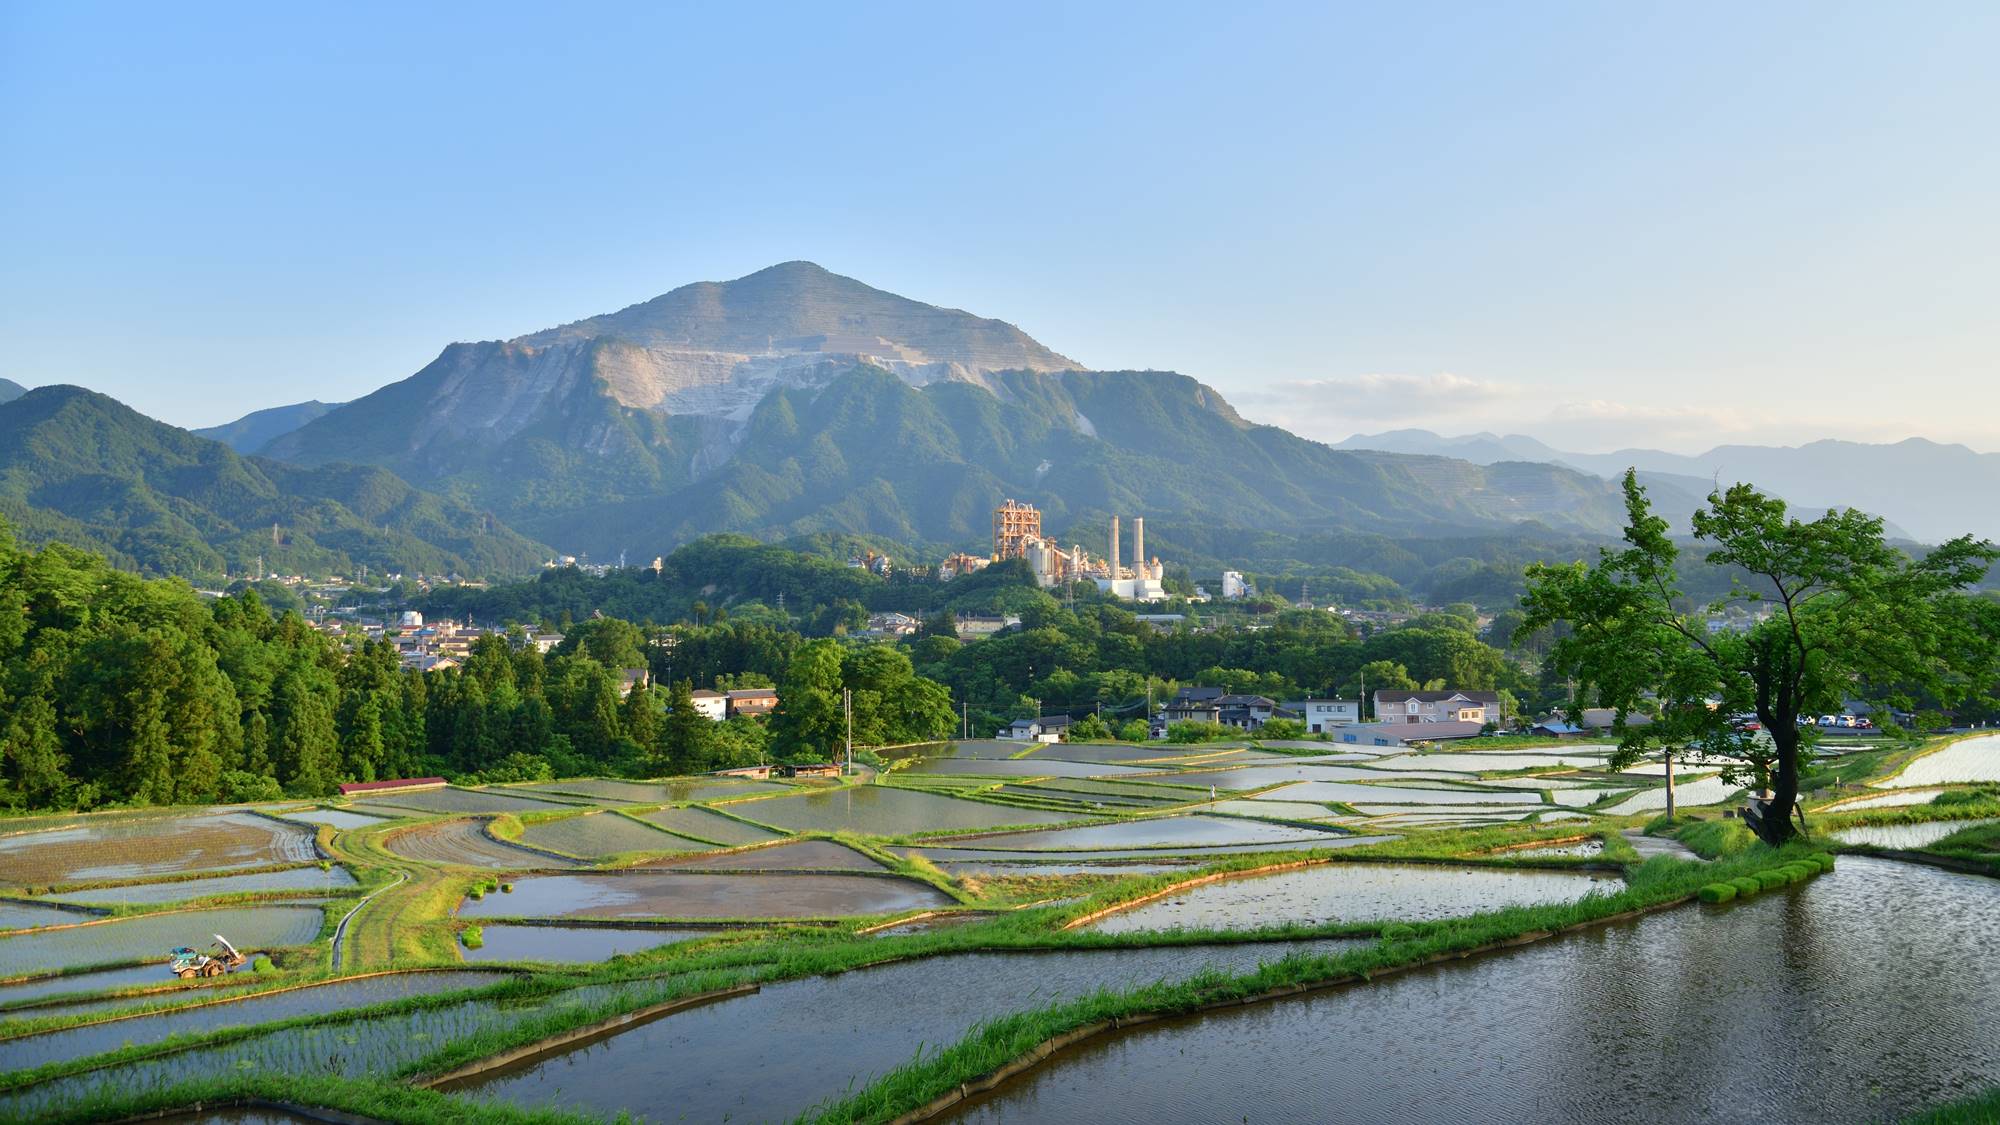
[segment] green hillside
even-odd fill
[[[202,577],[245,572],[261,556],[268,569],[309,574],[350,571],[358,564],[379,571],[512,575],[534,567],[547,552],[465,503],[418,490],[385,469],[341,464],[304,468],[239,455],[224,445],[148,418],[108,397],[76,387],[40,387],[0,407],[0,511],[27,542],[61,540],[103,552],[118,565],[147,572]]]

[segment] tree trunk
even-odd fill
[[[1798,792],[1800,737],[1795,721],[1780,728],[1768,727],[1777,750],[1776,769],[1771,781],[1773,797],[1764,810],[1761,819],[1753,823],[1759,838],[1771,847],[1779,847],[1793,839],[1797,832],[1792,820]]]

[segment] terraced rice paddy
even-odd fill
[[[721,932],[713,929],[682,929],[593,926],[547,926],[492,923],[482,925],[482,945],[478,948],[461,947],[460,954],[465,961],[478,963],[526,961],[560,963],[589,963],[603,961],[617,955],[636,952]]]
[[[0,934],[0,976],[26,975],[37,972],[132,961],[144,958],[163,958],[167,950],[183,945],[206,946],[211,934],[222,933],[241,948],[255,949],[302,944],[311,940],[322,929],[323,911],[316,905],[261,905],[154,914],[107,920],[73,928]]]
[[[511,1025],[529,1016],[624,996],[635,1006],[659,995],[663,985],[641,982],[633,984],[585,986],[542,1001],[475,1000],[392,1015],[323,1023],[254,1035],[200,1052],[201,1065],[210,1073],[265,1073],[285,1076],[389,1074],[426,1056],[448,1040]],[[188,1057],[170,1055],[37,1084],[0,1096],[0,1120],[35,1120],[55,1109],[95,1094],[140,1092],[168,1086],[188,1078]]]
[[[51,998],[167,983],[171,979],[165,972],[163,959],[158,958],[146,964],[29,979],[0,985],[0,1004],[10,1007]]]
[[[1429,805],[1462,804],[1507,804],[1538,805],[1542,802],[1538,793],[1507,790],[1439,789],[1418,789],[1386,784],[1367,785],[1348,782],[1306,781],[1292,783],[1259,795],[1256,799],[1293,801]]]
[[[302,863],[317,859],[312,830],[248,812],[217,811],[177,816],[108,820],[93,818],[82,825],[0,837],[0,885],[34,886],[238,868],[281,863]]]
[[[1948,783],[2000,782],[2000,735],[1987,735],[1965,739],[1915,759],[1896,777],[1874,784],[1887,788],[1909,788],[1940,785]]]
[[[545,793],[553,796],[565,795],[616,803],[643,804],[679,804],[725,800],[761,793],[783,792],[793,787],[782,783],[740,779],[698,777],[647,782],[597,778],[535,783],[514,788],[519,791]]]
[[[719,874],[640,871],[628,873],[525,876],[515,881],[513,893],[464,902],[458,914],[466,918],[757,919],[822,918],[875,914],[955,905],[955,900],[924,884],[898,877],[851,874]]]
[[[577,807],[577,801],[542,800],[497,790],[480,790],[447,787],[443,788],[371,795],[369,804],[422,813],[525,813],[554,811]]]
[[[529,825],[520,833],[523,843],[587,859],[596,859],[626,852],[678,852],[706,850],[710,845],[667,832],[613,812],[600,812]]]
[[[1455,752],[1445,751],[1384,757],[1377,762],[1384,770],[1471,773],[1539,768],[1602,768],[1608,754],[1550,753],[1526,751],[1495,751]]]
[[[1677,805],[1691,807],[1721,803],[1740,790],[1740,786],[1724,781],[1719,775],[1686,782],[1677,782],[1675,794]],[[1619,816],[1664,809],[1666,805],[1666,788],[1662,786],[1643,790],[1605,810],[1610,815]]]
[[[713,845],[726,846],[747,845],[781,837],[781,833],[753,825],[724,814],[699,807],[673,807],[642,814],[642,818],[671,832]],[[754,804],[743,807],[755,808]]]
[[[391,833],[383,844],[389,851],[406,858],[430,863],[496,869],[560,868],[578,866],[577,861],[521,847],[493,838],[486,830],[484,821],[476,819],[455,819],[426,823]]]
[[[1221,790],[1247,790],[1298,782],[1392,782],[1411,779],[1451,779],[1457,776],[1449,773],[1425,772],[1390,773],[1386,771],[1346,765],[1283,764],[1279,765],[1257,765],[1225,769],[1202,769],[1177,773],[1168,779],[1176,783],[1215,787]]]
[[[1191,860],[1197,862],[1216,857],[1264,852],[1341,849],[1362,846],[1394,839],[1391,835],[1328,835],[1304,842],[1284,840],[1255,844],[1192,846],[1162,846],[1116,849],[1062,850],[998,850],[967,846],[930,846],[897,848],[898,854],[922,857],[936,863],[971,862],[1005,862],[1083,864],[1121,863],[1127,861]]]
[[[1107,989],[1189,976],[1207,967],[1239,972],[1295,952],[1328,952],[1352,947],[1350,942],[1309,942],[1077,952],[960,954],[763,987],[760,992],[678,1012],[587,1046],[456,1087],[460,1099],[587,1110],[608,1117],[624,1112],[644,1121],[784,1121],[909,1059],[919,1045],[948,1046],[982,1020]],[[672,1060],[672,1098],[661,1097],[662,1060]],[[773,1043],[785,1044],[780,1058],[771,1056]]]
[[[88,921],[96,912],[72,910],[37,902],[8,899],[0,899],[0,930],[23,929]]]
[[[1302,847],[1342,838],[1339,833],[1237,818],[1180,815],[1072,828],[990,835],[952,843],[984,850],[1088,850],[1265,843],[1286,843]]]
[[[252,892],[301,891],[340,892],[356,886],[356,879],[344,868],[336,865],[324,870],[316,866],[187,880],[134,884],[111,887],[91,888],[44,896],[50,902],[101,904],[156,904],[177,902],[219,895]]]
[[[1070,761],[1053,758],[1036,757],[1025,759],[1002,760],[980,759],[919,759],[909,766],[898,769],[897,773],[1016,777],[1037,776],[1082,778],[1116,776],[1157,776],[1161,771],[1134,766]]]
[[[759,800],[730,806],[732,814],[789,831],[850,831],[883,836],[1061,822],[1075,818],[1069,814],[983,803],[881,785],[867,785]]]
[[[1833,838],[1843,843],[1857,845],[1867,845],[1884,848],[1910,850],[1926,847],[1964,829],[2000,822],[1994,818],[1979,818],[1878,826],[1866,826],[1843,828],[1830,833]]]
[[[282,990],[271,994],[224,1000],[150,1014],[133,1016],[0,1041],[9,1069],[24,1069],[100,1053],[124,1046],[154,1044],[172,1035],[196,1033],[360,1007],[398,998],[474,988],[503,978],[502,974],[468,970],[388,974]]]
[[[1616,892],[1622,885],[1613,877],[1572,872],[1493,868],[1452,868],[1429,865],[1348,863],[1327,863],[1299,869],[1209,883],[1107,916],[1090,927],[1106,934],[1181,928],[1248,929],[1272,925],[1427,921],[1516,906],[1574,901],[1593,891]]]
[[[1928,804],[1945,790],[1939,789],[1900,789],[1875,795],[1841,801],[1829,807],[1826,811],[1846,811],[1870,808],[1910,806]]]
[[[858,851],[834,842],[819,840],[804,840],[771,846],[670,861],[652,865],[682,870],[798,871],[881,871],[882,865]]]
[[[382,823],[383,818],[361,814],[341,809],[306,809],[282,814],[284,819],[320,825],[327,825],[339,830],[349,830],[369,827]]]

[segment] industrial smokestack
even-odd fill
[[[1132,522],[1133,534],[1133,558],[1136,576],[1142,578],[1150,577],[1147,568],[1148,564],[1144,546],[1144,524],[1143,517],[1135,517]]]
[[[1120,559],[1120,522],[1118,517],[1114,515],[1110,520],[1109,547],[1108,557],[1109,577],[1114,580],[1119,577]]]

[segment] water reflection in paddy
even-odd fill
[[[465,1086],[462,1096],[667,1121],[783,1121],[925,1051],[949,1045],[985,1019],[1095,992],[1188,976],[1208,965],[1239,973],[1294,951],[1333,952],[1353,946],[1342,941],[1040,953],[961,954],[767,986],[761,992],[673,1014],[603,1041]]]
[[[1991,957],[1991,935],[2000,931],[2000,883],[1927,868],[1849,856],[1835,873],[1721,909],[1679,908],[1506,952],[1420,969],[1369,984],[1149,1025],[1090,1041],[964,1108],[954,1120],[988,1123],[1091,1120],[1109,1125],[1154,1125],[1162,1121],[1500,1122],[1881,1122],[2000,1082],[2000,958]],[[1912,972],[1917,966],[1949,966],[1949,972]]]
[[[1094,924],[1093,929],[1114,933],[1177,928],[1252,928],[1282,924],[1356,923],[1383,920],[1407,922],[1439,919],[1516,906],[1576,901],[1592,891],[1614,893],[1623,887],[1615,877],[1578,872],[1406,864],[1330,863],[1268,875],[1230,879],[1195,887],[1176,895],[1113,914]]]

